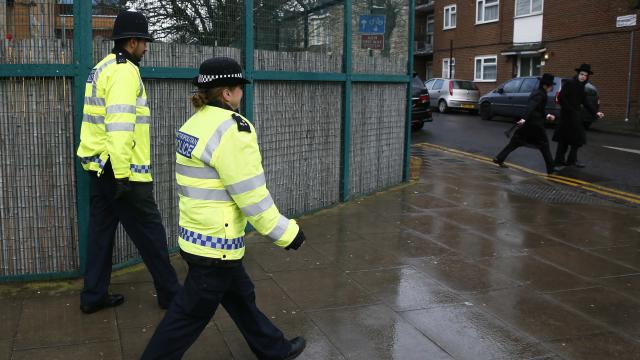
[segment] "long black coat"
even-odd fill
[[[547,102],[547,94],[544,89],[538,88],[532,92],[528,99],[528,104],[522,118],[526,120],[524,125],[514,133],[514,140],[520,141],[533,146],[538,147],[549,143],[544,126],[546,115],[545,110],[545,106]]]
[[[585,90],[586,82],[581,82],[575,77],[567,82],[562,87],[559,98],[561,107],[560,119],[553,136],[553,141],[564,143],[573,146],[581,146],[586,144],[586,133],[581,116],[581,112],[583,105],[595,118],[597,111],[587,100]]]

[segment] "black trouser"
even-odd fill
[[[510,153],[522,146],[528,145],[527,143],[515,137],[513,137],[510,141],[505,147],[495,158],[500,162],[504,162]],[[534,146],[542,153],[546,166],[547,172],[551,172],[553,169],[553,161],[550,149],[548,143],[542,143]]]
[[[118,223],[122,223],[125,230],[137,248],[144,262],[152,276],[157,293],[159,306],[168,307],[180,288],[175,271],[169,261],[166,232],[161,220],[161,217],[152,193],[153,187],[152,183],[130,182],[131,190],[118,200],[114,199],[116,187],[115,180],[110,163],[108,161],[100,178],[94,172],[90,172],[90,214],[86,258],[86,268],[84,274],[84,286],[81,296],[81,303],[88,306],[100,303],[107,297],[112,267],[112,252]]]
[[[254,286],[241,263],[234,267],[206,266],[189,263],[189,270],[183,287],[166,313],[142,355],[142,359],[180,359],[190,346],[194,343],[213,316],[219,304],[223,306],[240,330],[255,355],[260,359],[284,359],[291,349],[290,343],[281,332],[256,306]]]
[[[569,146],[567,143],[562,142],[558,142],[558,145],[556,150],[555,163],[560,165],[565,163],[565,155]],[[577,156],[578,150],[580,146],[571,145],[568,157],[566,163],[570,165],[577,163]]]

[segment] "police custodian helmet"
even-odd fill
[[[216,57],[205,60],[199,67],[199,75],[193,78],[192,83],[199,88],[204,88],[202,89],[224,86],[231,86],[247,84],[251,82],[244,78],[242,72],[242,68],[236,60],[226,57]]]
[[[150,42],[154,41],[148,30],[148,22],[145,16],[141,13],[133,11],[121,11],[116,18],[114,24],[112,36],[112,40],[115,40],[129,38],[141,38]]]

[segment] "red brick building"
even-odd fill
[[[638,104],[640,93],[640,41],[639,26],[617,27],[617,17],[638,14],[637,1],[623,0],[591,1],[579,0],[435,0],[434,11],[434,37],[432,72],[434,77],[448,77],[450,52],[453,53],[452,75],[456,78],[474,80],[484,94],[512,77],[535,75],[547,72],[560,76],[573,76],[575,68],[581,63],[591,63],[594,74],[590,80],[600,91],[601,107],[609,120],[622,121],[626,117],[627,89],[631,31],[635,32],[632,72],[632,82],[630,119],[635,119],[639,113]]]

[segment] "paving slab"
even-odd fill
[[[619,292],[623,293],[639,301],[640,301],[640,274],[638,275],[634,275],[615,277],[606,278],[602,279],[598,279],[598,282],[606,287],[614,289]]]
[[[562,245],[560,246],[545,247],[530,250],[531,254],[564,269],[581,276],[593,278],[637,274],[639,270],[613,262],[605,258],[597,256],[583,250]]]
[[[634,299],[610,289],[599,287],[592,288],[566,291],[549,294],[549,296],[592,319],[607,325],[613,330],[640,338],[640,302]]]
[[[448,289],[419,272],[412,267],[404,266],[406,267],[349,272],[347,276],[354,280],[364,288],[390,307],[396,311],[405,311],[464,302],[463,298],[452,291]]]
[[[83,344],[49,347],[26,350],[15,351],[11,360],[29,360],[38,359],[57,360],[80,359],[118,360],[126,359],[122,357],[120,343],[119,341],[108,341],[104,342],[99,342]]]
[[[529,359],[553,354],[534,340],[510,328],[500,320],[484,312],[477,305],[455,305],[448,307],[441,307],[403,312],[402,316],[415,326],[430,339],[456,359],[472,359],[476,360],[489,359]]]
[[[396,359],[417,360],[429,359],[438,360],[452,359],[452,357],[391,309],[381,305],[324,310],[312,312],[310,316],[314,321],[348,359],[360,360],[379,359]]]
[[[0,336],[0,340],[13,339],[16,333],[22,309],[22,299],[10,298],[5,299],[0,299],[0,315]]]
[[[496,271],[505,276],[517,281],[522,282],[526,286],[538,291],[553,291],[584,288],[595,286],[595,282],[555,266],[531,255],[525,255],[521,256],[501,257],[477,260],[477,264]]]
[[[300,306],[303,310],[309,310],[333,307],[365,305],[375,303],[379,301],[353,280],[349,278],[343,270],[326,268],[328,269],[317,269],[277,273],[273,275],[276,282],[294,302]]]
[[[605,327],[543,296],[525,288],[519,288],[494,291],[474,296],[472,302],[483,309],[511,326],[518,329],[539,341],[546,341],[598,333],[608,331]]]
[[[566,359],[595,360],[611,359],[622,360],[637,360],[640,353],[640,343],[618,335],[614,333],[604,333],[600,334],[572,338],[564,340],[558,340],[544,344],[549,348],[561,356]]]
[[[423,272],[429,277],[458,292],[474,292],[484,290],[506,288],[520,286],[519,282],[511,280],[505,276],[475,263],[456,256],[439,256],[412,260],[408,262],[419,271]]]
[[[28,299],[23,300],[21,316],[14,342],[14,350],[20,350],[33,348],[90,343],[90,342],[111,341],[118,340],[117,323],[114,309],[106,309],[93,314],[87,315],[79,311],[79,296],[58,296],[56,297]]]

